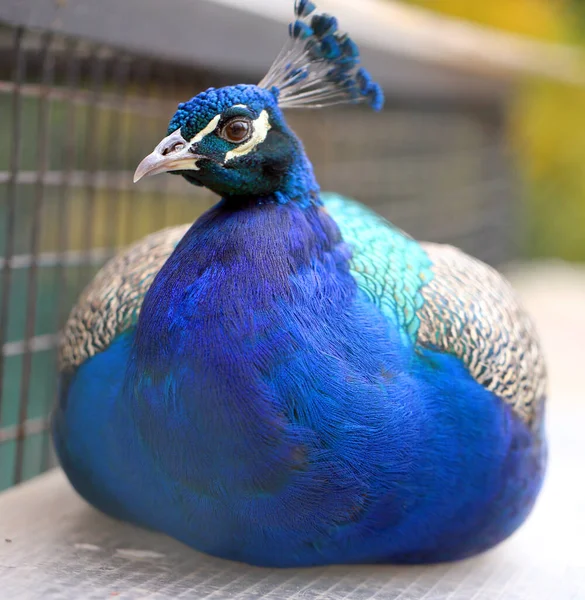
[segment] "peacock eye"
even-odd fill
[[[248,139],[252,130],[252,124],[250,120],[241,117],[237,117],[227,122],[223,127],[221,131],[221,136],[228,141],[234,143],[240,143]]]

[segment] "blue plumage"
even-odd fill
[[[166,532],[201,551],[262,566],[293,566],[361,562],[423,562],[461,558],[493,546],[517,528],[531,510],[542,481],[545,457],[542,417],[545,374],[535,334],[507,285],[490,269],[452,249],[420,244],[359,204],[336,195],[321,193],[304,150],[281,113],[282,92],[271,85],[211,89],[179,106],[166,137],[137,170],[137,177],[169,170],[219,193],[221,201],[191,226],[156,233],[111,262],[86,290],[66,325],[61,352],[62,390],[52,427],[58,456],[73,485],[89,502],[110,515]],[[311,18],[311,29],[324,41],[338,29],[333,18],[315,16],[313,3],[300,1],[295,5],[296,17]],[[370,76],[355,74],[356,86],[376,97]],[[328,60],[339,60],[339,39],[322,46]],[[343,57],[357,52],[346,37]]]

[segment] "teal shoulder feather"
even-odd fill
[[[433,276],[430,259],[419,243],[365,206],[359,203],[334,194],[323,194],[322,199],[326,210],[339,226],[344,240],[351,246],[352,252],[351,271],[358,285],[381,311],[399,330],[404,342],[415,342],[420,323],[417,313],[422,307],[424,302],[422,288]]]

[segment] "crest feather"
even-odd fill
[[[289,39],[270,68],[266,75],[258,85],[267,89],[277,88],[278,92],[279,104],[282,108],[319,108],[336,104],[366,102],[376,110],[380,110],[384,102],[384,96],[380,85],[374,82],[368,72],[360,66],[360,55],[359,48],[347,34],[339,31],[336,18],[327,14],[316,13],[316,5],[309,0],[295,0],[295,21],[289,25]]]

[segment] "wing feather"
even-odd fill
[[[165,229],[147,236],[123,251],[108,262],[85,289],[69,316],[63,331],[59,351],[59,369],[64,372],[71,371],[96,354],[106,349],[116,336],[132,327],[136,323],[144,297],[156,275],[187,231],[190,225],[186,224]]]

